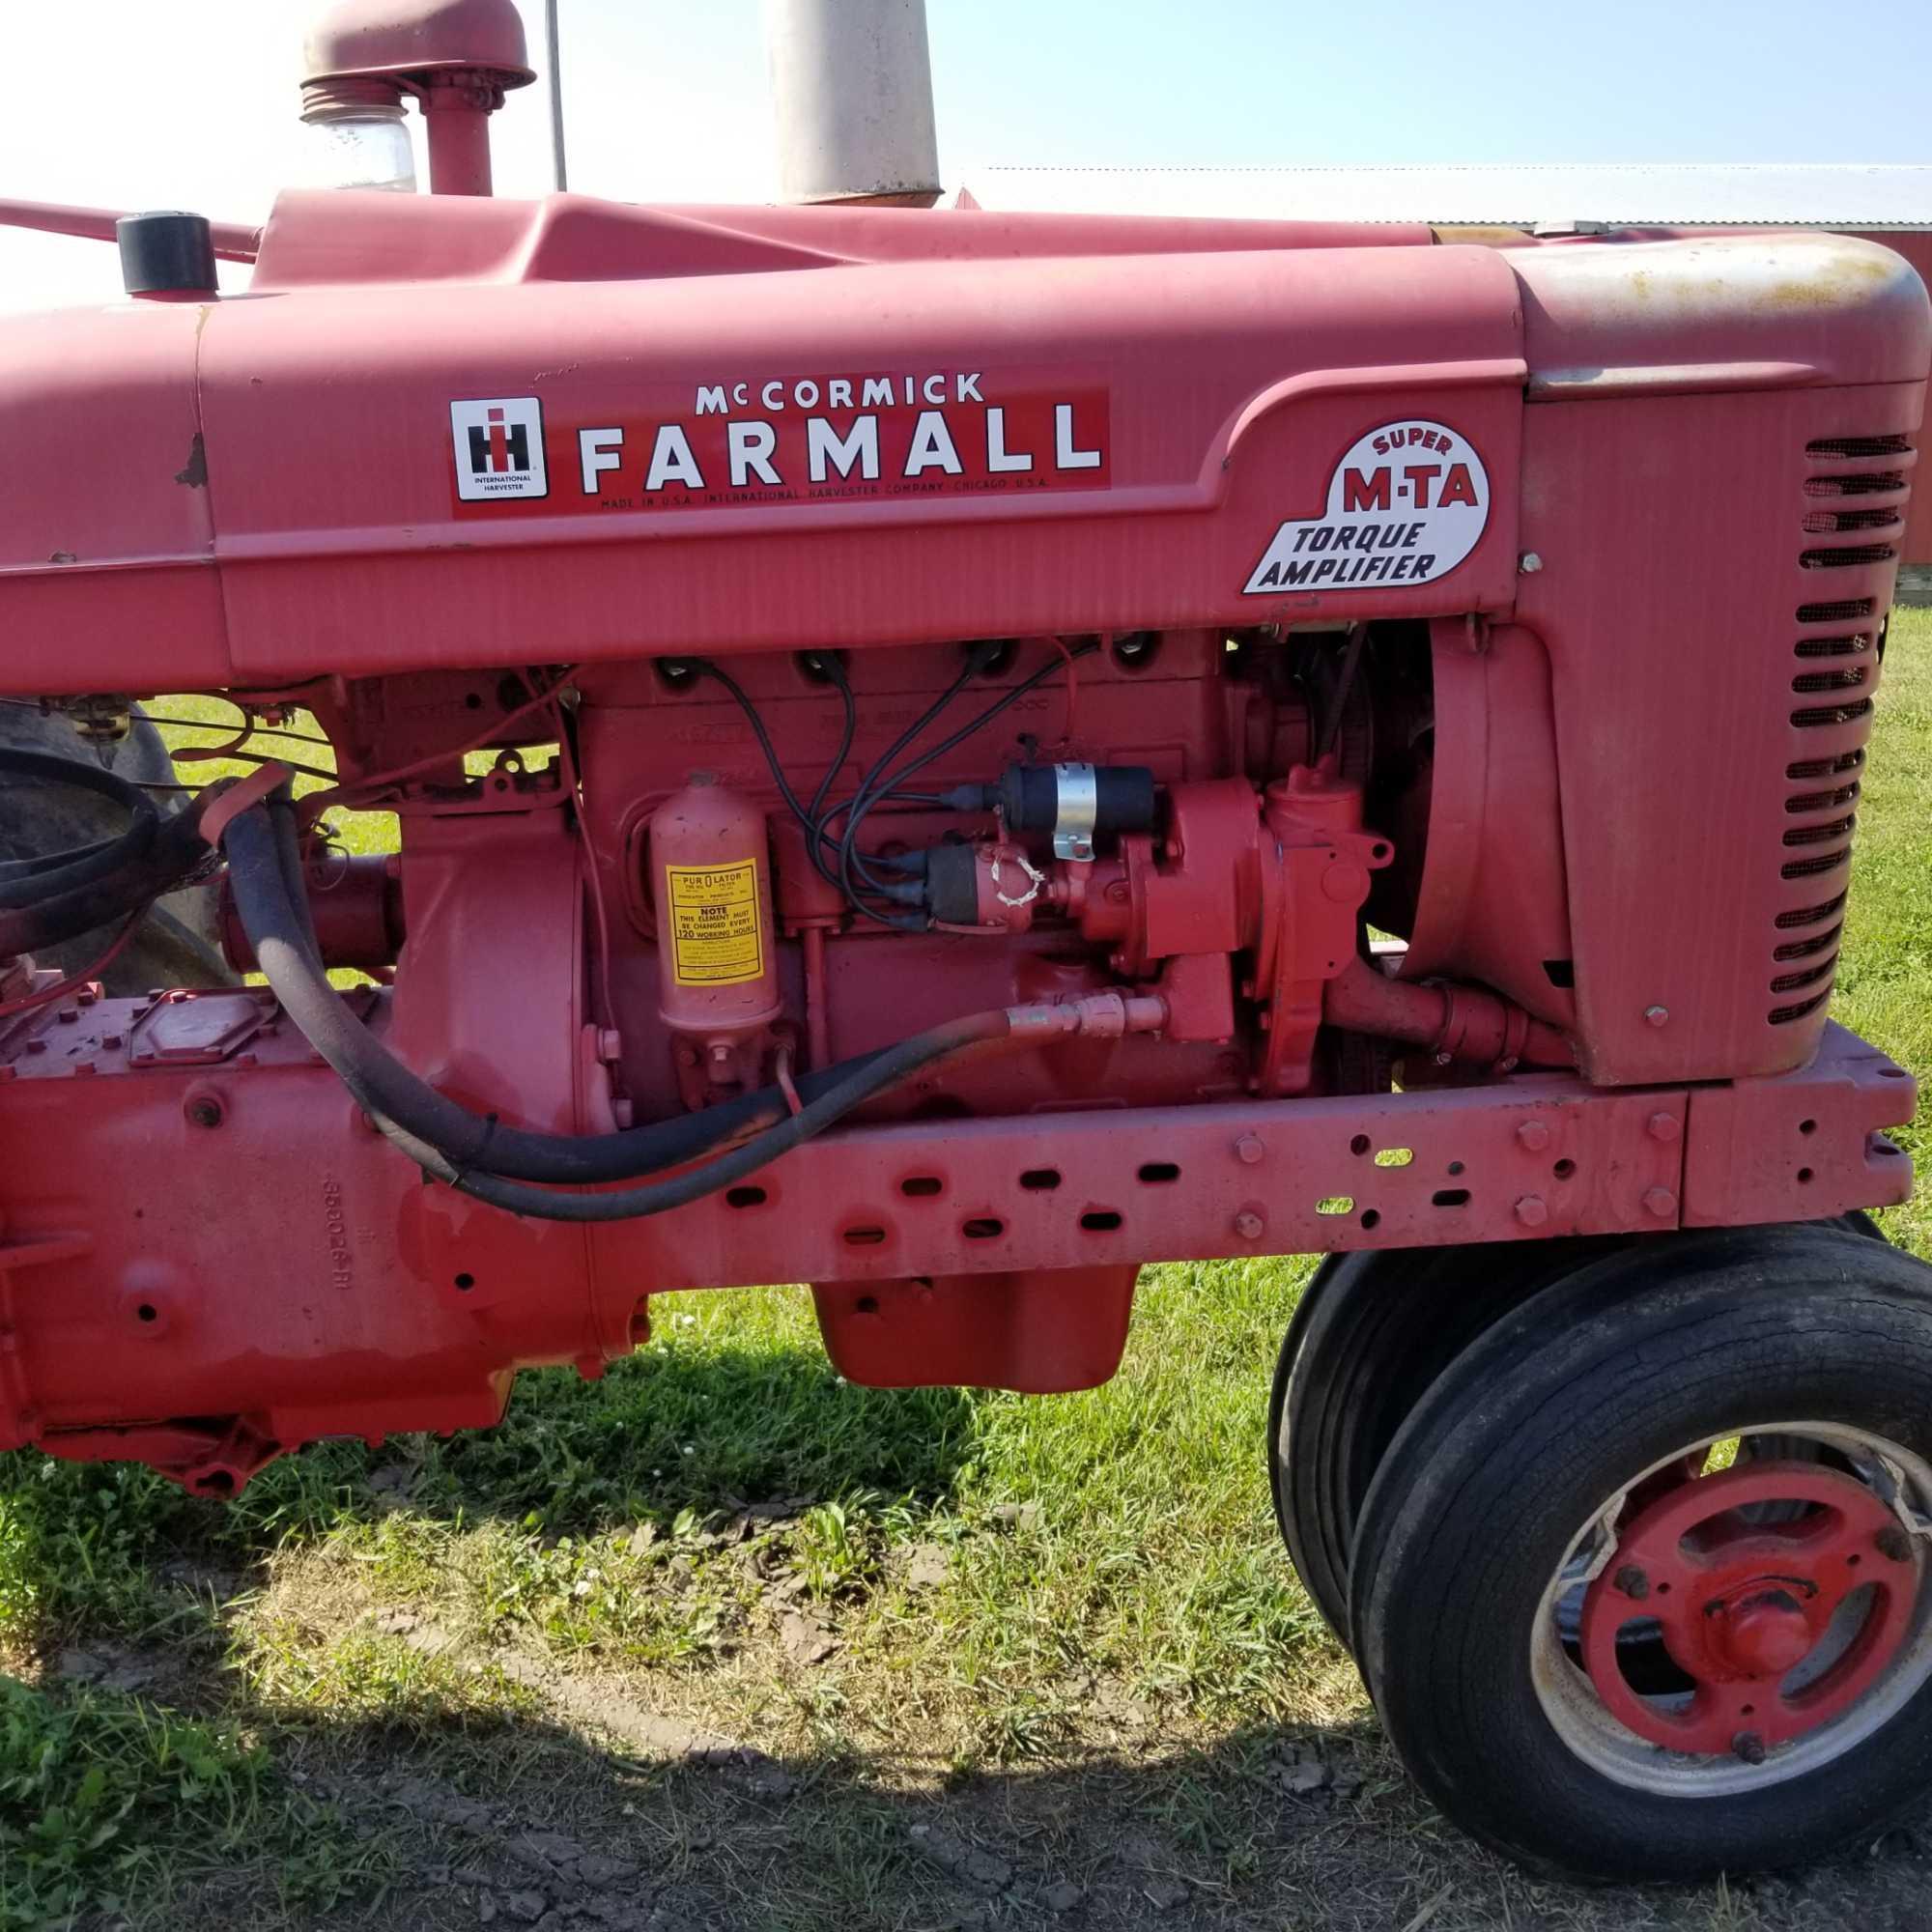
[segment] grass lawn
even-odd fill
[[[1383,1747],[1350,1662],[1325,1634],[1277,1546],[1263,1469],[1264,1406],[1276,1348],[1311,1264],[1291,1259],[1150,1268],[1122,1373],[1104,1390],[1065,1398],[853,1389],[830,1373],[802,1289],[660,1297],[651,1344],[589,1387],[565,1371],[525,1376],[504,1428],[489,1435],[316,1450],[273,1467],[232,1508],[194,1503],[143,1471],[0,1457],[0,1932],[54,1925],[173,1927],[722,1926],[804,1932],[1040,1924],[1387,1929],[1923,1926],[1932,1878],[1914,1833],[1897,1833],[1821,1872],[1697,1892],[1603,1892],[1533,1884],[1472,1847],[1415,1797]],[[1839,1016],[1921,1070],[1932,1057],[1932,611],[1897,616],[1864,804]],[[1892,1213],[1891,1237],[1932,1255],[1932,1207]],[[1925,1109],[1907,1142],[1932,1159]]]

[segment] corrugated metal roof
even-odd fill
[[[974,200],[990,209],[1524,226],[1587,220],[1633,226],[1749,225],[1932,229],[1932,165],[1847,164],[1578,164],[1539,165],[1195,167],[968,167],[958,179]]]

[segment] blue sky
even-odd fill
[[[1932,160],[1923,88],[1932,67],[1932,0],[1873,11],[1783,0],[1637,0],[1585,7],[1492,0],[1454,7],[1418,0],[927,0],[943,172],[952,183],[988,163],[1232,165],[1296,162]],[[115,49],[79,88],[63,79],[14,88],[0,128],[0,193],[124,207],[184,206],[229,218],[258,218],[301,164],[295,100],[301,29],[318,0],[91,0],[87,8],[21,7],[8,28],[15,74],[71,77],[92,48]],[[574,186],[628,200],[765,199],[775,177],[757,0],[562,0]],[[0,232],[0,308],[110,298],[119,290],[109,249]],[[542,101],[526,94],[498,120],[498,191],[535,194],[549,185]],[[539,0],[525,0],[533,42],[539,40]]]
[[[943,158],[1038,162],[1248,164],[1293,162],[1932,160],[1932,137],[1919,94],[1932,59],[1932,6],[1921,0],[1871,12],[1781,0],[1612,0],[1587,6],[1556,0],[1198,0],[1192,5],[1138,0],[928,0]]]

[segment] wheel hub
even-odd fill
[[[1706,1617],[1713,1620],[1707,1634],[1713,1662],[1726,1664],[1736,1676],[1750,1679],[1782,1678],[1809,1654],[1818,1636],[1798,1601],[1783,1587],[1759,1588],[1752,1584],[1741,1600],[1711,1599],[1703,1607]]]
[[[1810,1462],[1750,1462],[1711,1477],[1690,1477],[1639,1500],[1636,1514],[1620,1529],[1615,1554],[1586,1592],[1579,1633],[1584,1666],[1604,1702],[1621,1722],[1649,1742],[1679,1752],[1758,1754],[1829,1721],[1870,1687],[1896,1654],[1909,1629],[1919,1577],[1918,1559],[1885,1500],[1848,1474]],[[1638,1690],[1626,1674],[1618,1643],[1651,1627],[1692,1689],[1664,1695]]]

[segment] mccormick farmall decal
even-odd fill
[[[450,405],[456,500],[460,506],[512,503],[561,513],[644,510],[1109,487],[1108,399],[1103,385],[1064,373],[949,371],[724,380],[684,387],[660,409],[622,409],[591,420],[561,420],[557,407],[533,396],[465,400]]]

